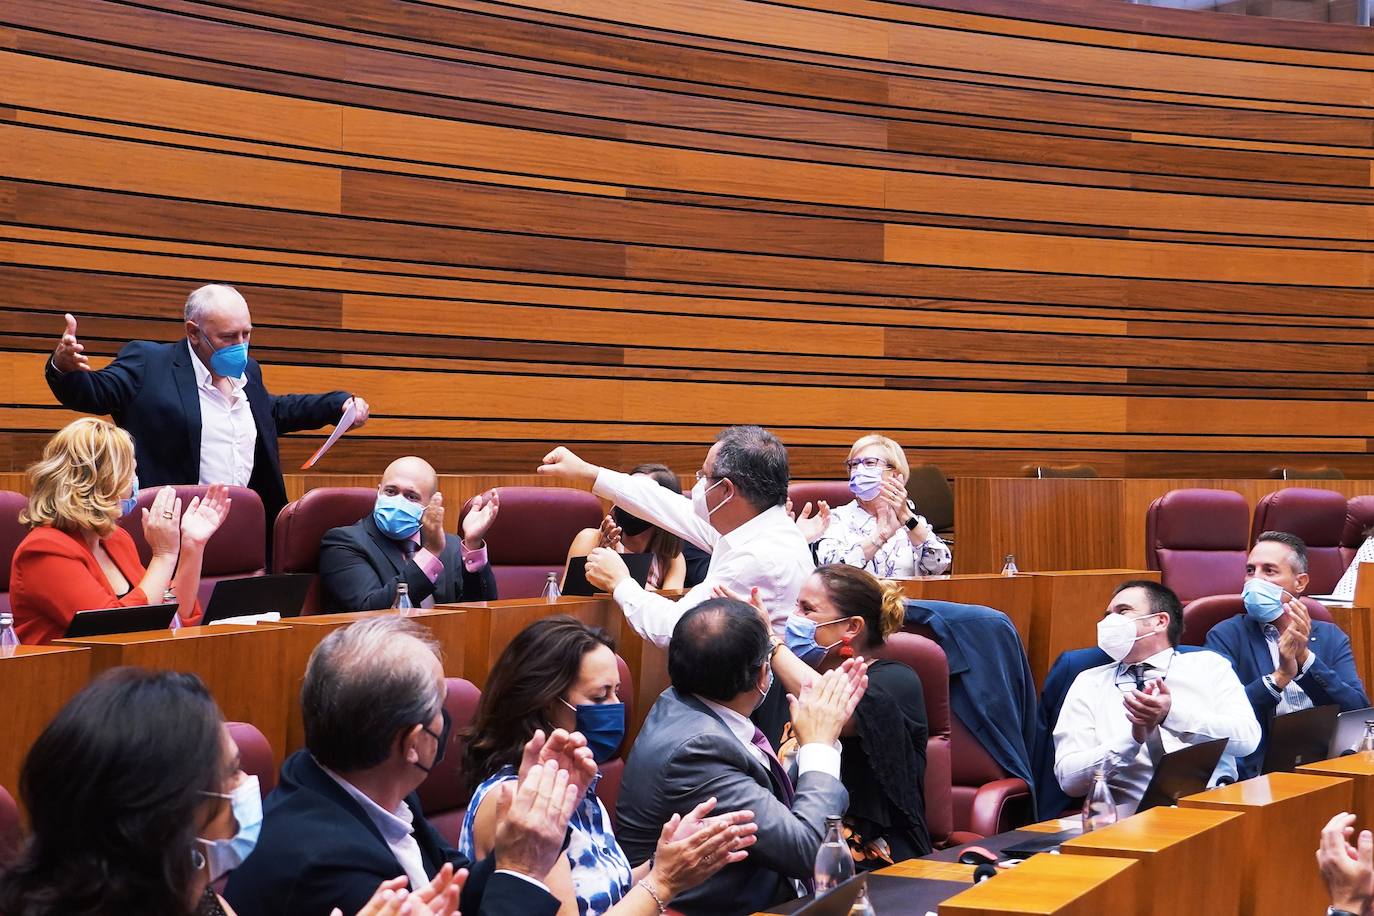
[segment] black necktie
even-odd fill
[[[1146,742],[1147,752],[1153,764],[1157,764],[1165,753],[1159,733],[1158,726],[1149,733]],[[1143,662],[1128,666],[1125,672],[1135,680],[1135,689],[1143,693],[1145,689],[1145,673],[1153,667]]]

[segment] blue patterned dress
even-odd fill
[[[567,853],[580,916],[600,916],[621,900],[633,887],[631,866],[611,831],[608,813],[594,792],[599,774],[588,787],[586,794],[570,819],[571,834]],[[478,786],[469,804],[459,838],[459,849],[470,859],[474,859],[473,826],[476,814],[485,795],[494,787],[517,778],[514,766],[506,766]]]

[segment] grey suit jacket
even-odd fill
[[[724,868],[705,883],[675,899],[671,906],[687,916],[716,916],[757,911],[795,895],[785,878],[810,879],[824,834],[826,816],[845,812],[849,795],[839,780],[814,770],[799,777],[791,810],[778,799],[768,771],[710,708],[693,696],[681,695],[670,687],[658,698],[635,741],[626,766],[617,805],[617,838],[632,864],[642,863],[653,853],[664,823],[675,813],[685,815],[696,805],[713,796],[717,799],[716,813],[752,809],[758,828],[757,840],[745,861]]]

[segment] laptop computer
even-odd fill
[[[1336,757],[1355,750],[1363,737],[1366,729],[1366,722],[1374,720],[1374,707],[1368,707],[1340,713],[1328,749],[1328,758]]]
[[[202,625],[227,618],[276,612],[283,617],[297,617],[302,610],[313,575],[296,573],[244,577],[220,580],[215,584],[202,619]]]
[[[169,629],[173,617],[177,612],[177,605],[173,603],[155,605],[133,606],[79,611],[72,619],[65,634],[68,638],[97,636]]]
[[[795,910],[792,916],[848,916],[854,903],[866,885],[868,876],[865,872],[847,880],[829,891]]]
[[[1261,773],[1292,772],[1299,765],[1327,759],[1329,749],[1340,710],[1335,703],[1275,716],[1270,725],[1266,751]]]
[[[586,566],[587,556],[570,558],[567,565],[562,592],[565,596],[591,596],[598,590],[590,584],[586,577]],[[643,587],[646,583],[652,562],[652,554],[648,553],[620,554],[632,578]]]
[[[1159,806],[1171,806],[1176,804],[1179,798],[1206,790],[1217,765],[1223,754],[1228,743],[1227,738],[1219,738],[1182,748],[1163,755],[1155,765],[1151,779],[1136,809],[1137,813]]]

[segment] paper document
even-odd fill
[[[301,471],[313,467],[322,456],[333,446],[340,436],[351,427],[356,417],[356,410],[351,399],[340,420],[331,434],[318,450],[301,466]]]

